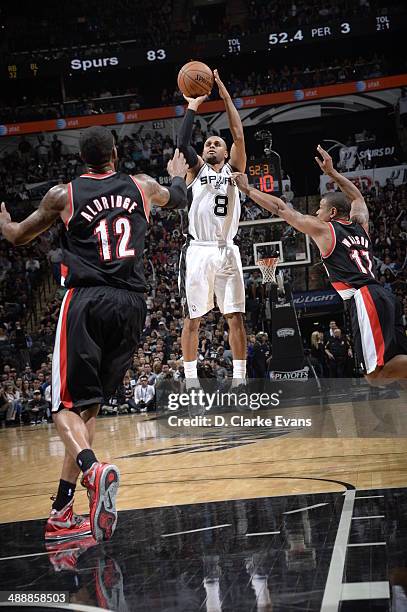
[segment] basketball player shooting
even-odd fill
[[[281,199],[261,192],[250,186],[246,175],[239,173],[233,175],[240,190],[265,209],[282,218],[294,228],[310,236],[319,248],[324,266],[332,285],[350,307],[351,319],[355,350],[359,363],[370,383],[382,384],[394,380],[407,379],[407,339],[404,334],[401,319],[401,308],[395,296],[383,287],[376,278],[373,271],[373,249],[369,234],[369,212],[362,194],[353,183],[334,169],[331,156],[319,145],[317,149],[320,156],[315,158],[322,171],[334,180],[342,192],[329,192],[322,197],[316,216],[304,215],[292,209]]]
[[[220,96],[224,101],[233,143],[229,154],[225,141],[217,136],[207,137],[201,158],[190,144],[194,120],[197,110],[206,97],[190,98],[184,96],[189,103],[179,134],[179,147],[189,166],[187,177],[189,211],[187,239],[181,253],[179,283],[185,318],[181,339],[186,379],[197,379],[197,361],[198,337],[201,318],[214,307],[214,295],[221,313],[225,316],[229,326],[229,340],[233,356],[233,373],[234,385],[246,379],[246,335],[242,314],[245,310],[245,294],[242,267],[239,250],[233,241],[238,229],[241,208],[238,190],[232,178],[232,171],[244,172],[246,165],[245,143],[242,123],[228,91],[215,70],[214,75]]]
[[[69,183],[52,187],[43,198],[38,209],[20,223],[13,222],[3,202],[0,214],[0,230],[5,238],[15,246],[29,243],[61,218],[64,225],[62,240],[63,254],[62,279],[67,290],[61,305],[52,363],[52,411],[54,423],[66,449],[58,491],[46,526],[45,537],[47,541],[64,541],[92,535],[98,541],[111,539],[117,523],[115,501],[120,478],[116,465],[98,462],[92,447],[95,430],[95,421],[101,402],[113,394],[128,368],[144,326],[146,311],[144,295],[146,288],[143,265],[144,242],[149,220],[149,203],[169,208],[185,208],[187,195],[185,179],[187,164],[178,149],[167,167],[173,183],[167,189],[147,175],[141,174],[135,177],[116,171],[118,156],[112,133],[104,127],[95,126],[83,131],[80,140],[80,154],[89,171]],[[73,500],[77,479],[82,470],[81,482],[88,492],[90,512],[89,520],[73,514]]]

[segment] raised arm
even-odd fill
[[[281,218],[294,228],[308,235],[314,240],[322,254],[327,253],[331,246],[332,237],[330,227],[328,223],[322,221],[316,217],[309,215],[305,215],[295,210],[281,199],[275,196],[264,193],[249,185],[247,175],[240,173],[234,173],[233,177],[240,191],[246,194],[255,202],[265,209]]]
[[[5,239],[17,246],[26,244],[34,239],[49,228],[60,216],[62,216],[68,205],[68,185],[61,184],[53,187],[49,190],[42,200],[37,210],[21,222],[13,222],[10,215],[7,210],[4,201],[1,205],[0,220],[0,230]]]
[[[359,224],[364,228],[366,232],[369,232],[369,211],[363,196],[359,189],[351,181],[341,174],[334,168],[331,156],[319,144],[317,150],[322,158],[314,157],[323,172],[335,181],[341,190],[351,202],[350,220]]]
[[[233,144],[230,153],[230,164],[235,171],[244,172],[246,168],[246,156],[244,132],[241,120],[238,112],[226,87],[220,78],[217,70],[214,70],[215,81],[219,89],[219,93],[224,102],[226,111],[228,117],[228,121],[233,140]]]
[[[194,148],[191,144],[191,139],[195,117],[199,107],[207,98],[207,95],[200,96],[196,98],[188,97],[184,95],[185,100],[189,103],[181,125],[178,136],[178,148],[183,154],[189,167],[188,170],[187,183],[191,182],[194,178],[204,162],[200,156],[198,156]]]
[[[183,208],[187,207],[187,189],[185,180],[185,176],[187,172],[188,166],[184,156],[176,149],[173,157],[168,163],[167,170],[172,180],[170,187],[163,187],[154,179],[150,175],[142,174],[137,175],[137,180],[140,184],[147,199],[149,205],[153,205],[170,209]]]

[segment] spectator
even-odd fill
[[[136,385],[134,392],[134,401],[137,408],[139,412],[145,412],[153,410],[155,401],[155,390],[153,386],[148,384],[148,377],[144,375],[140,377],[139,384]]]
[[[253,372],[253,377],[256,378],[261,379],[265,378],[267,370],[267,362],[270,355],[270,347],[268,343],[268,338],[267,334],[263,332],[259,332],[256,336],[256,341],[253,348],[252,366]]]
[[[125,401],[124,402],[128,407],[128,412],[137,412],[137,406],[134,400],[134,393],[135,381],[130,379],[130,375],[126,374],[123,380],[123,388]]]
[[[53,276],[55,280],[58,285],[60,284],[61,276],[61,264],[63,255],[62,250],[56,243],[54,243],[48,253],[48,259],[52,267]]]
[[[35,389],[33,395],[33,399],[29,401],[28,408],[30,413],[31,419],[31,424],[36,425],[46,421],[45,416],[47,408],[47,404],[45,400],[41,396],[41,392],[39,389]]]
[[[325,346],[325,350],[328,357],[329,374],[331,378],[344,378],[346,374],[346,368],[348,357],[352,357],[352,353],[346,338],[342,336],[342,331],[338,328],[333,329],[333,336],[328,341]]]
[[[314,331],[311,336],[311,360],[314,367],[318,376],[323,377],[327,376],[328,373],[325,347],[323,333],[318,331]]]
[[[285,196],[287,204],[291,204],[294,198],[294,193],[289,185],[286,185],[284,189],[283,194]]]

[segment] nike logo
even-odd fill
[[[113,507],[113,503],[112,498],[109,491],[107,491],[106,494],[108,503],[107,504],[105,507],[109,509],[112,509]]]

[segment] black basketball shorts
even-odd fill
[[[350,300],[350,307],[354,346],[358,362],[366,374],[373,372],[377,366],[383,366],[393,357],[400,354],[407,354],[407,340],[402,323],[402,313],[401,306],[397,298],[381,285],[368,285],[359,289]]]
[[[61,306],[56,334],[52,368],[52,411],[56,412],[62,408],[83,410],[90,405],[100,403],[111,396],[121,382],[139,342],[146,318],[146,304],[142,294],[107,286],[71,288],[66,292]]]

